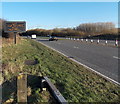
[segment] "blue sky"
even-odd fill
[[[118,20],[118,3],[116,2],[3,2],[2,5],[2,18],[7,19],[5,20],[26,21],[27,23],[27,27],[28,29],[35,28],[42,28],[47,29],[58,28],[75,27],[82,23],[102,22],[112,22],[116,24],[117,26]]]

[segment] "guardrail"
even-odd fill
[[[40,81],[36,83],[40,83],[41,92],[42,91],[48,89],[48,90],[54,99],[55,99],[56,103],[57,104],[67,104],[68,103],[59,91],[51,82],[48,77],[40,77],[38,76],[40,80],[38,80]],[[27,74],[25,74],[21,73],[17,78],[17,99],[18,103],[25,102],[23,103],[27,104]]]
[[[45,90],[43,89],[47,88],[55,100],[56,100],[57,104],[67,104],[68,103],[59,91],[58,89],[57,91],[57,89],[51,82],[48,77],[43,77],[43,79],[41,81],[42,90]]]

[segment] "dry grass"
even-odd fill
[[[14,45],[15,44],[5,47],[3,47],[3,66],[4,64],[3,75],[5,80],[9,79],[14,76],[21,71],[32,74],[33,75],[41,75],[41,72],[43,76],[48,76],[50,79],[56,86],[65,98],[70,102],[120,102],[119,98],[120,94],[120,87],[108,81],[103,78],[92,72],[80,65],[74,62],[46,47],[37,42],[30,40],[21,40],[21,43]],[[36,59],[40,62],[39,63],[33,66],[24,65],[24,61],[27,60],[33,60],[31,59]],[[37,96],[37,101],[43,101],[41,96],[38,92],[39,92],[39,89],[33,89],[34,93],[32,97],[33,98]],[[44,98],[46,99],[49,95],[47,97],[47,93],[46,93]]]

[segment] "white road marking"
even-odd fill
[[[79,47],[74,46],[74,48],[77,48],[78,50]]]
[[[119,57],[115,56],[113,56],[113,58],[118,59],[120,59]]]
[[[62,43],[57,43],[60,45]]]
[[[97,71],[96,71],[92,68],[76,60],[72,58],[69,59],[83,66],[92,71],[101,76],[109,81],[110,81],[118,85],[120,85],[120,83],[104,75]],[[53,48],[52,47],[45,44],[39,41],[39,43],[40,43],[45,46],[59,53],[68,58],[68,56],[61,52]]]

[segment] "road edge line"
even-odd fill
[[[99,72],[95,71],[93,68],[89,67],[86,65],[72,58],[69,58],[71,60],[79,64],[80,65],[81,65],[95,73],[101,76],[107,80],[114,83],[115,84],[120,85],[120,83],[104,75]],[[59,53],[68,58],[69,56],[68,56],[61,52],[43,43],[39,41],[36,41],[47,47]]]

